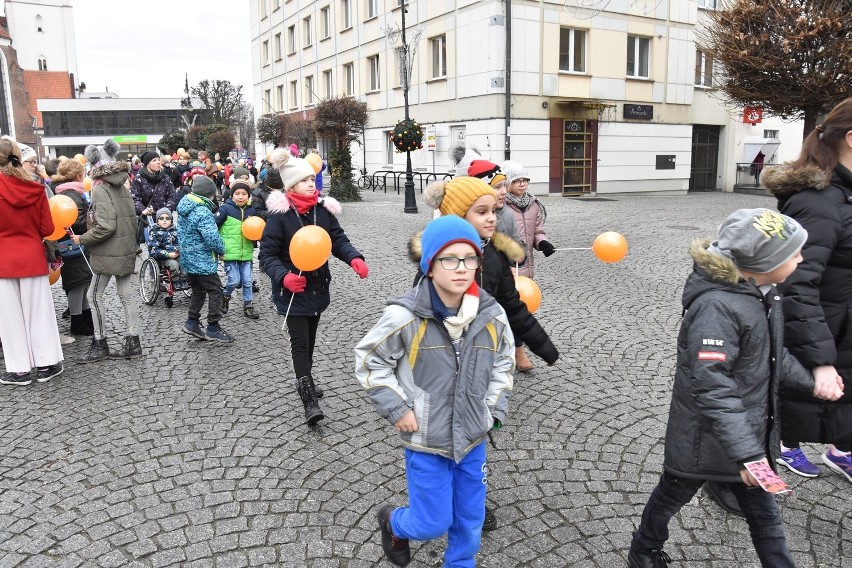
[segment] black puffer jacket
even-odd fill
[[[785,417],[782,435],[785,441],[852,444],[852,172],[840,164],[832,173],[811,167],[795,169],[786,165],[765,168],[760,181],[778,200],[779,210],[798,221],[808,232],[808,240],[802,251],[804,260],[781,288],[784,295],[785,329],[785,343],[792,353],[807,367],[832,364],[844,379],[845,395],[836,402],[827,402],[793,393],[782,393]]]
[[[778,401],[779,382],[787,388],[813,392],[814,378],[783,347],[783,319],[780,295],[774,287],[765,296],[754,283],[744,281],[731,260],[724,256],[707,252],[708,242],[695,241],[690,250],[696,266],[684,286],[682,303],[686,313],[680,328],[677,347],[677,363],[666,435],[664,467],[671,474],[682,477],[739,483],[741,463],[766,456],[773,467],[780,448]]]
[[[525,343],[531,351],[549,364],[555,363],[558,359],[559,353],[538,321],[521,300],[515,285],[511,270],[512,262],[522,262],[525,256],[524,252],[518,243],[503,233],[495,232],[493,237],[483,244],[483,261],[478,280],[479,287],[491,294],[505,311],[513,334],[517,343]],[[419,263],[422,253],[420,232],[409,241],[409,256],[414,263]],[[419,269],[414,283],[415,287],[423,275]]]
[[[329,234],[332,246],[331,254],[348,265],[356,258],[364,259],[363,255],[354,248],[331,210],[339,211],[339,203],[331,198],[322,199],[304,215],[299,215],[283,192],[273,192],[267,201],[269,214],[260,243],[259,260],[262,268],[271,280],[273,301],[280,315],[288,314],[291,316],[317,316],[327,308],[330,302],[330,290],[331,272],[327,262],[317,270],[301,274],[308,280],[304,292],[293,294],[283,286],[283,279],[290,271],[298,275],[300,270],[292,264],[289,251],[290,242],[294,234],[305,225],[316,225],[322,227]]]

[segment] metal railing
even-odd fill
[[[402,189],[404,189],[406,172],[393,170],[378,170],[368,175],[365,170],[361,169],[359,173],[361,174],[358,180],[358,185],[361,190],[371,189],[374,193],[377,189],[387,193],[389,187],[400,195]],[[453,174],[444,172],[430,172],[414,171],[412,174],[413,179],[421,194],[426,186],[433,181],[442,180],[448,180],[453,178]]]
[[[740,163],[736,163],[736,172],[735,187],[748,187],[759,188],[760,184],[759,180],[760,174],[765,164]]]

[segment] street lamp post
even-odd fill
[[[404,1],[401,12],[402,21],[401,34],[402,50],[401,54],[406,64],[403,71],[404,80],[403,85],[404,107],[404,114],[406,122],[410,120],[409,111],[409,100],[408,95],[411,76],[411,70],[409,60],[409,47],[406,41],[406,34],[405,15],[407,12],[406,3]],[[405,191],[405,198],[404,213],[418,213],[414,188],[412,167],[410,150],[406,150],[406,180],[404,185]]]

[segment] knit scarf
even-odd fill
[[[531,196],[528,192],[524,192],[520,197],[517,197],[511,193],[507,193],[505,197],[507,201],[515,205],[522,210],[527,208],[531,202]]]
[[[147,167],[143,167],[139,172],[140,175],[146,179],[155,186],[164,176],[164,172],[161,170],[155,173],[147,169]]]
[[[467,329],[477,314],[479,306],[479,289],[474,280],[464,294],[458,312],[454,315],[451,314],[437,293],[431,280],[429,282],[429,288],[433,313],[436,318],[443,323],[449,334],[452,341],[458,340]]]
[[[309,194],[297,194],[289,190],[286,195],[289,200],[295,207],[297,211],[300,215],[306,214],[313,207],[318,203],[319,195],[318,193]]]

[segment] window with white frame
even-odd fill
[[[713,58],[709,55],[699,49],[696,52],[695,75],[695,84],[708,87],[712,86],[713,72]]]
[[[283,85],[276,86],[276,107],[278,111],[283,111],[285,107],[284,93],[284,89]]]
[[[275,109],[272,104],[274,102],[271,100],[272,94],[271,88],[264,91],[264,95],[263,100],[266,106],[264,107],[267,108],[271,111],[274,111]]]
[[[698,7],[710,10],[715,10],[716,6],[716,0],[698,0]]]
[[[273,11],[278,9],[281,7],[280,0],[272,0],[272,9]]]
[[[331,22],[330,7],[326,6],[320,10],[321,26],[321,39],[325,39],[330,37],[331,27]]]
[[[586,31],[572,28],[560,28],[560,35],[559,58],[559,71],[585,73],[586,55]]]
[[[296,36],[295,25],[293,25],[288,27],[288,54],[293,54],[296,50]]]
[[[313,41],[312,36],[312,20],[311,16],[307,16],[303,21],[304,35],[304,47],[308,47],[311,46]]]
[[[295,80],[290,82],[290,109],[296,109],[298,106],[298,102],[297,91],[298,87],[297,80]]]
[[[343,66],[344,70],[345,86],[345,95],[350,96],[354,95],[355,87],[355,83],[354,64],[350,63]]]
[[[431,79],[447,77],[446,35],[442,35],[430,39],[431,61]]]
[[[262,46],[262,52],[261,56],[263,65],[269,65],[270,61],[269,44],[269,40],[263,41]]]
[[[396,152],[396,148],[392,141],[390,137],[393,131],[389,130],[384,132],[385,139],[386,143],[386,165],[393,165],[394,161],[394,155]]]
[[[380,79],[379,56],[378,54],[374,56],[368,57],[367,61],[368,69],[369,69],[370,85],[369,92],[380,91]]]
[[[367,4],[367,18],[373,18],[378,16],[378,0],[366,0]]]
[[[44,23],[43,18],[40,14],[38,15],[37,15],[35,19],[36,23],[36,28],[38,33],[43,33],[44,31]]]
[[[268,3],[268,0],[258,0],[259,18],[262,19],[266,18],[268,15],[268,11],[267,7]]]
[[[314,91],[314,76],[306,76],[304,82],[305,80],[305,85],[304,106],[308,107],[314,105],[314,100],[315,96]]]
[[[351,0],[340,0],[341,11],[342,25],[342,30],[346,30],[352,27]]]
[[[646,37],[642,37],[629,35],[627,45],[627,66],[626,73],[628,77],[643,78],[649,78],[650,39]]]
[[[282,42],[281,33],[279,33],[274,36],[274,41],[273,45],[274,53],[275,60],[280,60],[282,57]]]
[[[325,98],[329,99],[333,98],[334,94],[332,70],[327,70],[323,72],[323,77]]]

